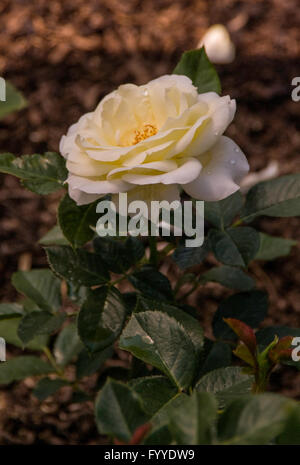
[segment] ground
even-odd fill
[[[184,50],[195,48],[208,25],[221,22],[228,27],[237,48],[237,57],[232,65],[218,66],[224,92],[237,100],[237,115],[228,132],[246,153],[253,171],[264,168],[271,159],[279,162],[280,174],[300,172],[300,143],[299,116],[300,104],[291,100],[291,79],[299,74],[300,37],[299,32],[300,12],[297,0],[258,0],[254,1],[222,0],[207,1],[201,0],[74,0],[67,2],[40,0],[2,0],[0,4],[1,23],[0,36],[0,74],[17,86],[25,95],[30,105],[24,110],[1,121],[0,150],[21,154],[57,150],[61,136],[84,112],[91,111],[103,96],[122,83],[129,82],[140,84],[163,74],[170,73]],[[92,404],[67,404],[70,394],[67,389],[42,405],[30,395],[32,380],[0,390],[0,444],[20,443],[25,444],[96,444],[102,442],[94,426]],[[15,270],[46,265],[44,253],[35,243],[55,222],[55,213],[59,195],[40,198],[19,186],[19,181],[9,176],[0,176],[0,209],[0,301],[10,301],[17,296],[10,283],[10,276]],[[259,281],[259,286],[270,292],[270,309],[266,324],[300,325],[300,258],[299,247],[295,247],[292,256],[251,269]],[[210,284],[191,297],[208,332],[213,313],[224,292],[219,286]],[[260,224],[264,231],[272,234],[299,239],[299,219],[262,219]],[[274,374],[272,384],[272,389],[294,397],[300,397],[300,378],[287,369]],[[165,269],[172,274],[171,264],[166,264]]]

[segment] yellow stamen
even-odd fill
[[[132,145],[135,145],[141,141],[146,139],[156,134],[157,133],[157,129],[154,125],[150,124],[144,124],[142,129],[135,130],[135,134],[134,139]]]

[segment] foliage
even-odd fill
[[[240,191],[221,201],[205,203],[206,235],[202,248],[185,248],[177,238],[170,237],[167,247],[161,251],[148,238],[122,237],[98,238],[94,230],[97,220],[96,203],[79,207],[65,192],[58,209],[58,224],[38,242],[45,247],[50,269],[19,271],[13,275],[12,283],[22,296],[17,303],[0,304],[0,335],[8,343],[24,349],[26,354],[0,364],[0,384],[8,384],[33,375],[39,378],[33,393],[41,402],[66,386],[71,386],[79,401],[90,399],[95,400],[95,418],[99,432],[121,444],[299,444],[300,410],[296,401],[267,392],[270,374],[278,363],[286,363],[299,369],[299,362],[292,362],[291,355],[292,337],[300,336],[300,329],[281,327],[258,329],[267,316],[268,300],[265,292],[257,288],[252,269],[253,260],[271,260],[288,255],[296,240],[270,236],[258,230],[258,216],[290,217],[300,215],[300,174],[292,174],[270,181],[262,182],[252,188],[244,199]],[[0,154],[0,171],[19,177],[26,188],[38,194],[48,194],[64,187],[66,176],[65,161],[58,153],[17,156],[10,154]],[[212,338],[205,337],[199,321],[201,309],[188,307],[186,300],[189,294],[210,281],[230,289],[231,295],[219,304],[212,321]],[[221,92],[216,72],[202,49],[185,53],[173,72],[189,76],[200,92],[212,91]],[[180,269],[180,277],[175,285],[159,270],[167,254]],[[97,376],[94,392],[89,396],[82,391],[84,377]],[[122,367],[108,368],[107,359],[114,357],[116,362],[119,351],[123,350]],[[122,292],[119,283],[130,285],[131,292]],[[181,287],[189,285],[189,291],[183,295]],[[211,256],[215,265],[209,266]],[[68,371],[69,364],[76,367]]]

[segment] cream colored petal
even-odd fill
[[[159,161],[163,160],[167,158],[168,148],[175,142],[172,140],[148,147],[147,146],[143,147],[138,147],[136,152],[132,152],[122,160],[122,164],[126,167],[136,166],[146,161],[146,162]]]
[[[201,170],[202,166],[199,160],[191,158],[183,161],[181,166],[164,174],[160,174],[148,175],[144,173],[140,174],[129,173],[124,175],[122,179],[133,184],[143,185],[160,183],[163,184],[185,184],[190,182],[198,176]]]
[[[175,170],[169,172],[163,175],[161,181],[164,184],[185,184],[190,182],[194,179],[198,177],[201,171],[202,167],[201,163],[196,158],[186,159],[180,162],[181,166],[180,166]]]
[[[174,92],[170,92],[171,88],[176,88],[180,90],[180,92],[186,94],[191,105],[197,101],[197,90],[193,85],[191,80],[185,76],[171,75],[166,75],[149,82],[145,88],[146,92],[148,92],[150,102],[153,112],[154,117],[159,128],[163,126],[168,117],[175,116],[174,111],[176,112],[176,99]],[[177,109],[179,108],[177,103]]]
[[[206,94],[202,94],[198,97],[202,97],[207,103],[210,99],[209,110],[207,116],[201,124],[197,122],[190,130],[185,137],[190,138],[191,133],[193,137],[191,144],[187,145],[186,152],[188,156],[196,156],[201,154],[210,149],[218,140],[232,121],[235,113],[236,105],[235,101],[231,100],[229,96],[220,97],[213,93]]]
[[[119,160],[122,156],[126,155],[132,151],[132,147],[113,147],[105,149],[103,149],[96,147],[88,147],[90,148],[85,148],[85,151],[87,155],[91,158],[100,162],[113,162]]]
[[[181,113],[176,117],[169,117],[165,122],[160,131],[161,132],[176,128],[180,128],[189,129],[195,124],[199,122],[199,119],[208,118],[209,106],[204,102],[196,102],[195,104],[187,108]]]
[[[168,159],[173,157],[177,154],[173,149],[175,142],[185,133],[186,129],[173,128],[167,131],[157,133],[157,134],[146,139],[133,146],[129,147],[127,153],[123,155],[120,161],[120,165],[129,166],[142,163],[145,159],[147,162],[154,161],[160,161],[164,159]]]
[[[60,141],[59,150],[62,155],[66,158],[68,158],[68,155],[73,151],[76,146],[75,142],[78,135],[78,132],[83,129],[86,125],[89,118],[91,118],[92,113],[88,113],[81,116],[81,117],[77,122],[70,126],[68,130],[66,135],[63,135]]]
[[[128,174],[137,175],[142,172],[144,172],[148,178],[147,171],[157,171],[157,174],[160,174],[160,172],[166,172],[177,169],[177,162],[170,160],[161,161],[149,163],[145,163],[130,167],[126,167],[116,168],[110,171],[107,176],[107,179],[114,179],[117,177],[114,175],[121,175],[122,179],[125,179],[125,175]]]
[[[171,75],[164,75],[150,81],[146,86],[142,86],[149,90],[160,89],[166,89],[170,88],[175,87],[179,88],[182,93],[191,94],[192,97],[196,98],[198,94],[196,88],[193,84],[190,78],[184,75],[179,75],[173,74]]]
[[[210,160],[202,170],[200,174],[195,180],[190,183],[183,185],[183,189],[192,197],[200,200],[213,201],[217,201],[225,198],[232,194],[240,188],[239,184],[248,171],[249,167],[246,157],[240,149],[230,138],[222,136],[220,139],[210,151]]]
[[[99,194],[88,194],[79,190],[75,189],[73,189],[70,185],[68,191],[69,192],[69,196],[75,201],[77,205],[85,205],[93,202],[98,199],[100,199],[103,195],[104,194],[97,195]]]
[[[164,150],[167,146],[173,143],[185,133],[185,129],[174,128],[162,133],[159,133],[144,140],[135,145],[124,147],[110,147],[102,148],[89,146],[82,144],[80,146],[86,153],[87,155],[95,160],[105,162],[115,162],[119,160],[121,165],[127,165],[127,161],[130,165],[135,162],[131,160],[143,162],[149,153],[149,155],[160,150]],[[175,152],[172,152],[167,158],[174,156]]]
[[[127,192],[127,203],[137,200],[144,201],[147,205],[149,212],[151,211],[151,201],[161,201],[166,200],[171,203],[175,200],[180,201],[180,194],[179,189],[177,185],[168,185],[168,186],[161,184],[151,184],[153,185],[141,186],[137,186],[133,189]],[[118,194],[112,195],[112,201],[117,205],[119,204],[118,199]]]
[[[91,159],[85,154],[81,153],[79,162],[74,162],[68,159],[66,163],[67,170],[71,173],[80,176],[101,176],[107,173],[113,169],[111,164],[100,163],[95,161]]]
[[[224,96],[220,97],[219,95],[214,92],[208,92],[203,94],[199,94],[198,99],[199,101],[204,102],[209,106],[211,112],[217,113],[216,112],[216,110],[225,105],[229,110],[229,114],[228,118],[230,123],[234,117],[236,110],[236,102],[233,98],[232,100],[229,95]]]
[[[73,189],[80,190],[83,192],[91,194],[103,194],[110,193],[125,192],[132,188],[133,186],[121,180],[115,180],[111,181],[105,180],[99,180],[83,177],[73,175],[69,175],[67,182],[69,186]]]

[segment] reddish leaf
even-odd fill
[[[278,341],[278,342],[276,346],[275,346],[273,350],[280,350],[289,349],[291,345],[293,340],[293,336],[287,336],[282,338]]]
[[[271,350],[268,355],[271,361],[276,364],[277,363],[284,360],[291,360],[292,354],[292,349],[283,349],[280,351]]]
[[[281,361],[282,360],[286,360],[291,359],[291,356],[292,350],[290,347],[292,343],[293,337],[291,336],[288,336],[281,338],[275,346],[270,350],[268,355],[270,359],[273,363],[277,363]]]
[[[232,318],[224,318],[223,320],[226,322],[235,333],[238,337],[247,347],[253,356],[256,358],[256,349],[257,345],[256,338],[255,334],[252,328],[243,322],[239,320]]]

